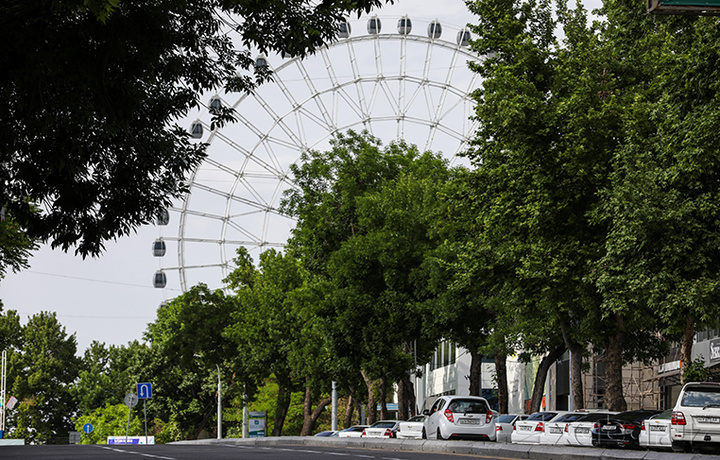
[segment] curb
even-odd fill
[[[720,460],[720,455],[689,454],[636,450],[588,448],[569,446],[554,446],[522,445],[505,443],[465,441],[406,440],[394,439],[344,438],[287,436],[282,437],[210,439],[174,442],[170,444],[238,444],[256,446],[270,446],[279,445],[333,447],[391,451],[406,451],[474,455],[511,459],[546,460],[683,460]]]

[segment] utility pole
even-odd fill
[[[5,429],[6,399],[6,382],[7,376],[6,372],[7,358],[7,351],[3,349],[2,354],[1,368],[0,385],[0,439],[4,438]]]

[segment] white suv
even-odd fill
[[[465,439],[495,441],[496,437],[496,424],[495,415],[484,398],[475,396],[440,396],[430,410],[423,411],[427,417],[423,423],[427,439]]]
[[[672,449],[677,452],[684,451],[691,451],[694,446],[713,445],[720,446],[720,383],[710,382],[701,383],[693,382],[685,385],[681,391],[672,413],[671,424],[671,435]]]

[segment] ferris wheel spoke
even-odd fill
[[[400,31],[400,22],[396,33],[376,33],[363,33],[334,42],[305,58],[282,59],[278,56],[258,56],[258,65],[267,65],[273,70],[273,79],[249,94],[227,93],[213,96],[200,104],[197,121],[208,134],[204,140],[208,144],[206,160],[189,175],[188,182],[191,192],[170,209],[179,215],[177,233],[163,238],[177,245],[178,266],[164,269],[177,271],[183,291],[190,283],[204,281],[210,277],[218,282],[232,269],[234,253],[242,245],[257,254],[269,248],[282,248],[295,223],[293,218],[280,212],[280,205],[284,191],[297,188],[291,174],[291,166],[306,150],[330,148],[332,135],[352,129],[364,128],[385,142],[398,138],[454,157],[468,146],[468,138],[479,124],[471,118],[474,108],[470,94],[480,83],[478,75],[468,70],[462,60],[479,60],[470,50],[451,41]],[[210,113],[216,103],[235,108],[238,121],[210,131]],[[224,19],[227,29],[237,31],[237,22],[230,17]]]

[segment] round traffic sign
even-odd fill
[[[125,405],[126,405],[131,408],[136,406],[138,402],[138,398],[136,394],[130,393],[125,396],[124,401]]]
[[[87,423],[83,425],[83,432],[87,434],[91,433],[93,430],[93,425],[89,423]]]

